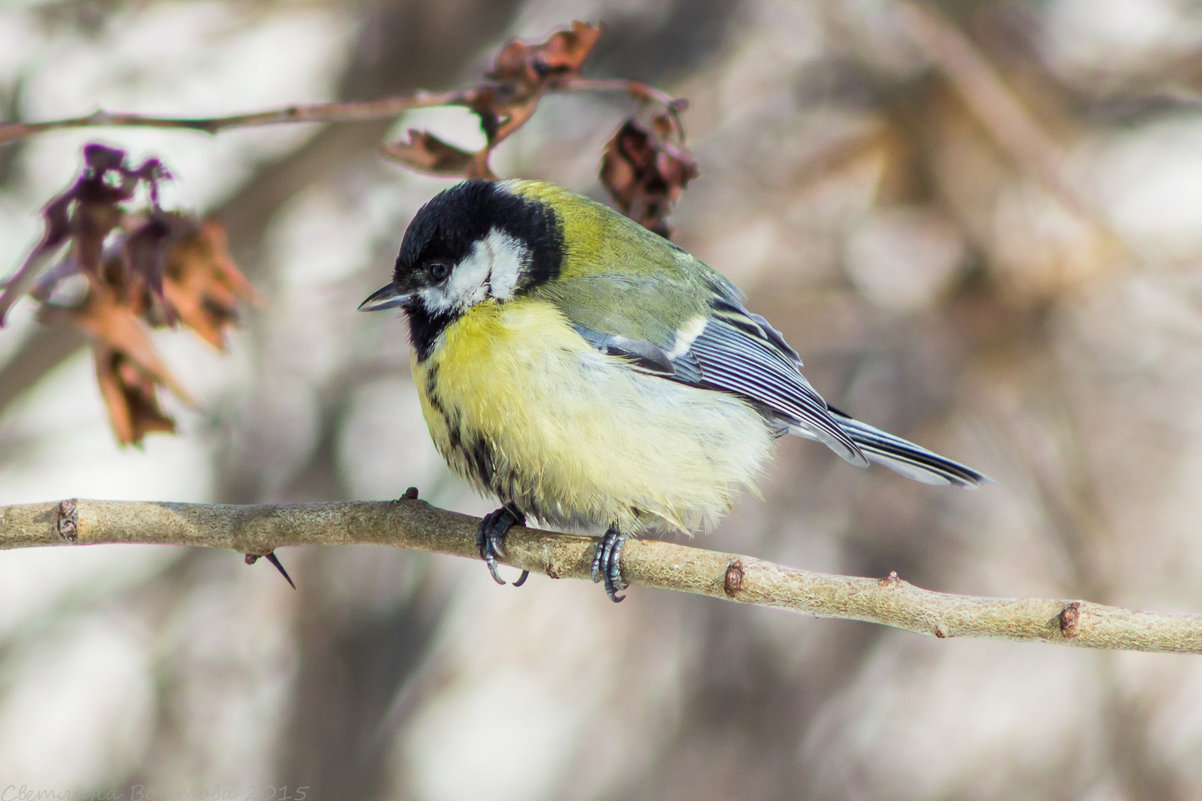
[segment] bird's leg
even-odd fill
[[[498,556],[505,551],[505,536],[512,526],[525,524],[525,515],[511,503],[506,505],[488,514],[482,519],[477,534],[477,547],[480,556],[485,562],[493,579],[499,584],[507,583],[498,575]],[[529,576],[529,571],[523,570],[520,577],[514,582],[514,587],[520,587]]]
[[[626,597],[617,593],[628,586],[622,579],[620,559],[627,537],[614,526],[611,526],[598,543],[592,564],[592,581],[597,582],[604,581],[604,587],[609,598],[616,603],[621,601]]]

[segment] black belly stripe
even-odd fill
[[[463,452],[461,425],[458,414],[453,414],[443,402],[437,390],[439,366],[433,363],[429,368],[425,378],[425,394],[432,409],[441,416],[447,428],[448,436],[448,446],[451,452],[455,454]]]
[[[444,419],[447,429],[449,456],[453,455],[481,483],[499,494],[504,494],[496,479],[496,462],[493,451],[487,440],[479,436],[465,437],[460,416],[456,411],[447,407],[437,391],[439,365],[435,364],[430,366],[425,379],[425,391],[431,408]]]
[[[442,403],[437,391],[439,371],[440,369],[438,363],[432,363],[429,367],[426,373],[424,391],[431,405],[441,414],[446,417],[446,410]]]
[[[478,437],[464,444],[462,451],[465,455],[470,467],[481,482],[495,491],[500,489],[493,484],[496,474],[494,456],[492,450],[484,439]]]

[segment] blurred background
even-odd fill
[[[508,37],[540,39],[578,17],[608,25],[586,75],[643,79],[690,100],[688,139],[701,170],[672,216],[678,242],[734,279],[807,360],[807,374],[832,404],[978,468],[999,482],[976,493],[928,488],[881,469],[857,471],[814,443],[783,441],[758,498],[748,497],[701,545],[821,571],[880,577],[892,569],[922,587],[982,595],[1062,597],[1168,611],[1201,611],[1202,363],[1202,4],[1188,0],[1063,0],[929,4],[832,0],[618,0],[589,4],[532,0],[214,2],[25,0],[0,11],[0,117],[33,120],[112,110],[186,116],[220,115],[295,102],[373,98],[475,82]],[[376,547],[286,549],[279,554],[300,587],[294,593],[266,563],[247,568],[238,554],[165,547],[112,546],[0,553],[0,792],[192,794],[221,791],[236,799],[432,799],[753,798],[772,799],[1194,799],[1202,797],[1202,660],[997,642],[939,641],[859,623],[820,620],[636,588],[615,608],[597,586],[536,576],[521,590],[495,586],[480,563]],[[40,206],[79,173],[81,144],[96,140],[169,165],[169,201],[224,223],[236,261],[264,296],[221,355],[186,332],[158,333],[155,343],[202,408],[168,405],[181,430],[124,450],[114,443],[81,334],[38,324],[26,302],[0,333],[0,505],[81,497],[237,503],[395,497],[414,484],[433,504],[475,514],[494,508],[449,474],[429,442],[409,377],[404,321],[354,312],[356,303],[387,280],[402,231],[416,208],[448,181],[415,175],[381,158],[380,144],[415,126],[474,148],[483,138],[467,112],[441,109],[390,122],[268,127],[219,134],[117,129],[59,132],[0,148],[0,273],[16,267],[41,234]],[[597,197],[600,149],[633,105],[623,96],[579,95],[547,98],[531,122],[501,147],[494,164],[501,175],[545,178]]]

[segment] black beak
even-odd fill
[[[412,292],[402,292],[391,282],[373,293],[358,306],[358,311],[376,311],[400,307],[404,305],[412,296]]]

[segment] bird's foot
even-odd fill
[[[493,579],[499,584],[507,583],[498,575],[498,557],[505,552],[505,536],[512,526],[525,524],[525,515],[514,507],[506,505],[488,514],[482,519],[477,534],[477,547],[480,556],[485,562]],[[514,587],[520,587],[529,576],[529,571],[523,570],[520,576],[514,583]]]
[[[603,536],[597,546],[592,565],[592,581],[597,582],[604,581],[605,590],[609,598],[616,603],[621,601],[626,597],[617,593],[628,586],[623,580],[621,573],[621,556],[627,537],[615,528],[610,528]]]

